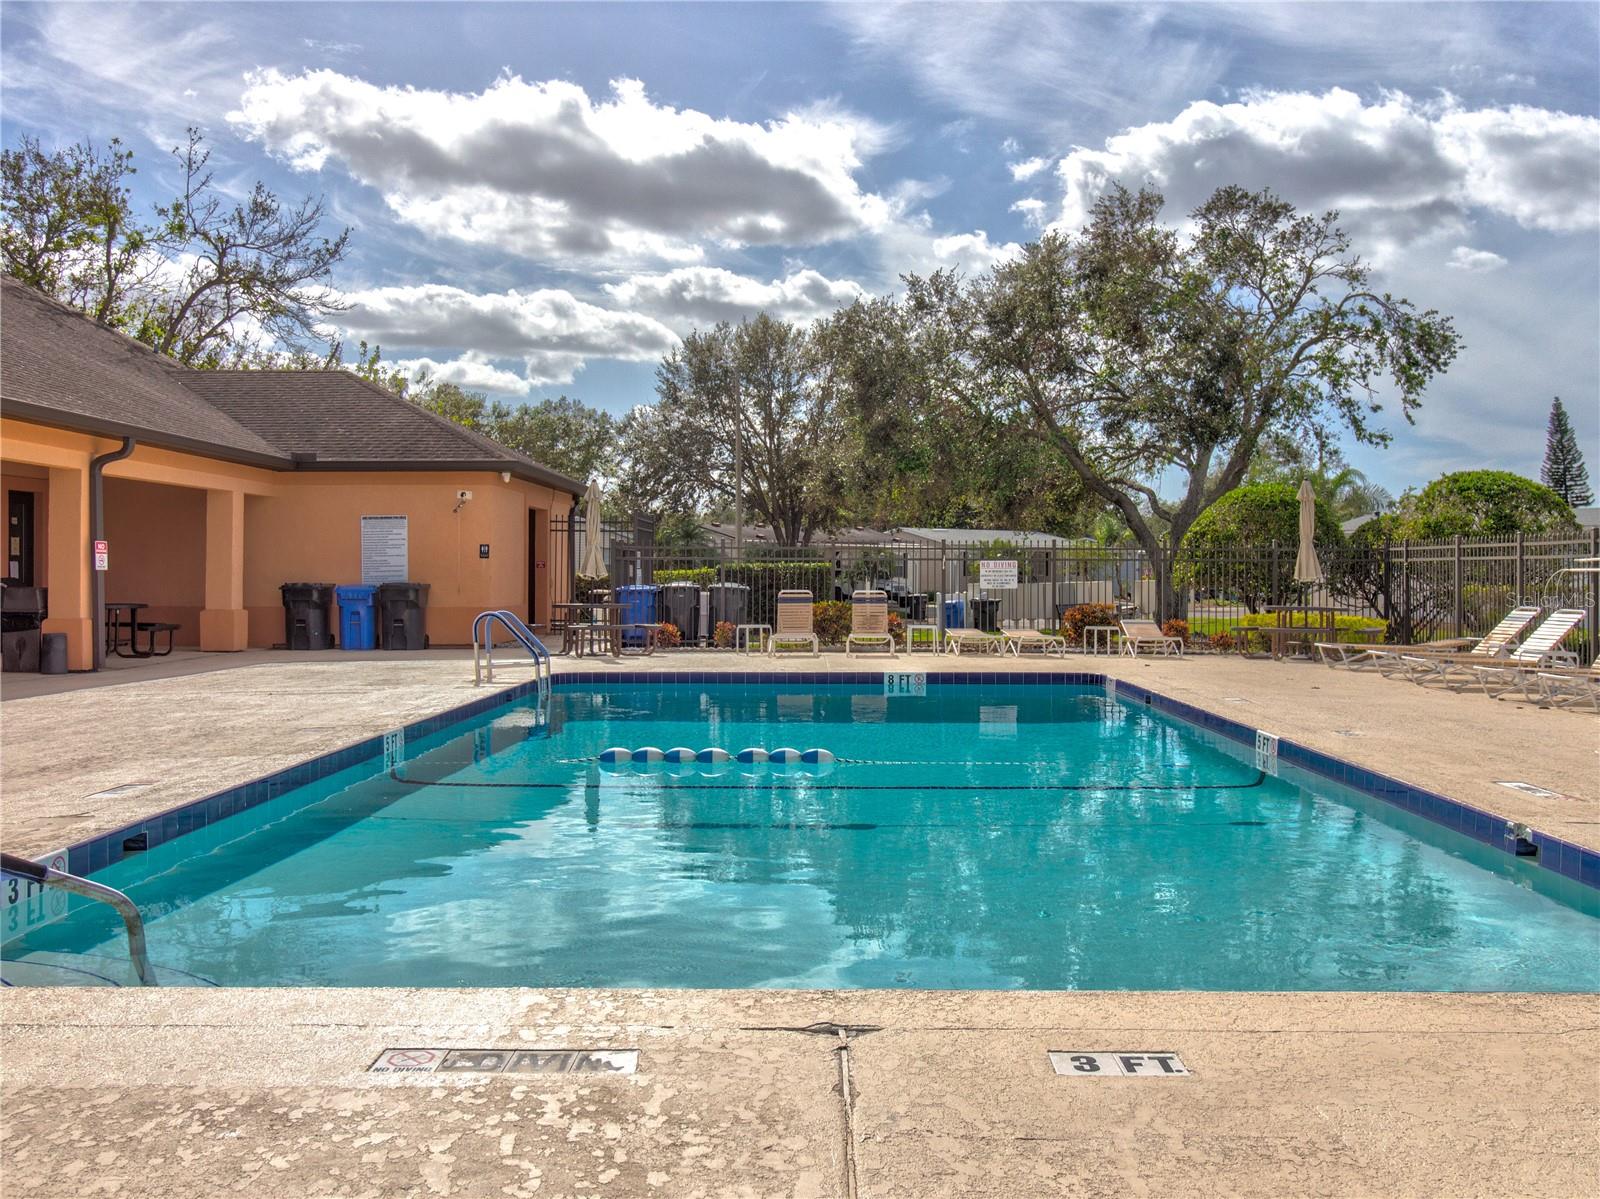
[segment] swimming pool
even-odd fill
[[[265,985],[1589,991],[1600,989],[1600,892],[1357,790],[1257,757],[1253,748],[1100,686],[930,677],[922,696],[876,681],[564,682],[543,705],[530,696],[414,739],[390,761],[364,760],[96,870],[95,879],[128,892],[146,914],[150,951],[165,984]],[[68,915],[5,944],[4,980],[14,984],[125,981],[129,972],[116,918],[96,905],[76,904]],[[824,749],[832,764],[606,764],[605,749]]]

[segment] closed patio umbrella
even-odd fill
[[[607,571],[602,544],[601,492],[597,481],[591,480],[586,491],[584,520],[585,552],[579,571],[581,575],[592,578],[606,575]]]
[[[1314,538],[1316,529],[1314,492],[1309,480],[1303,480],[1298,491],[1299,508],[1298,523],[1299,543],[1294,570],[1294,581],[1299,584],[1320,584],[1324,577],[1314,544]]]

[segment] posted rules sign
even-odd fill
[[[1018,585],[1018,565],[1015,559],[1001,559],[978,561],[979,587],[986,590],[995,589],[1016,589]]]

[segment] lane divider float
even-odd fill
[[[782,773],[801,773],[821,775],[831,772],[837,760],[831,751],[819,748],[801,749],[782,747],[770,750],[760,747],[751,747],[732,753],[722,748],[712,747],[697,750],[686,747],[675,747],[664,750],[650,745],[636,748],[612,747],[602,750],[597,757],[601,769],[609,773],[624,773],[639,769],[678,774],[700,773],[713,776],[734,769],[746,774],[758,774],[770,769]]]

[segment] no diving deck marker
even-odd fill
[[[593,1076],[635,1075],[638,1068],[639,1050],[589,1049],[502,1049],[388,1048],[367,1070],[374,1073],[551,1074],[580,1074]]]
[[[1053,1050],[1047,1053],[1056,1075],[1095,1078],[1120,1077],[1150,1078],[1186,1076],[1191,1073],[1175,1051],[1113,1051]]]

